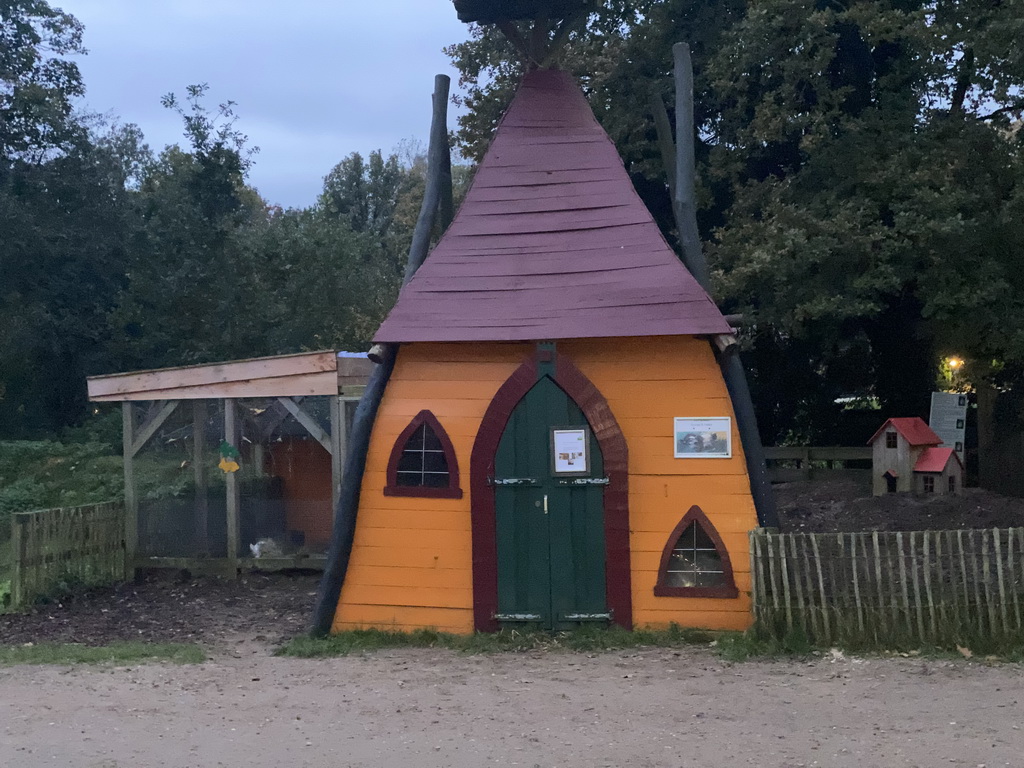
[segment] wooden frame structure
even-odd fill
[[[213,400],[223,402],[223,439],[237,447],[240,433],[236,401],[246,398],[275,398],[279,413],[267,423],[263,436],[267,436],[289,415],[331,455],[332,512],[337,504],[347,445],[345,403],[358,401],[374,366],[365,356],[331,351],[314,352],[90,377],[87,385],[91,402],[122,402],[125,512],[125,563],[129,576],[137,567],[203,568],[220,572],[237,573],[238,569],[252,564],[240,556],[240,491],[235,473],[226,473],[226,498],[227,558],[206,558],[207,501],[206,413],[202,401]],[[135,477],[135,458],[185,400],[192,401],[192,424],[195,447],[193,462],[196,490],[196,527],[200,550],[198,558],[149,558],[139,561],[139,501]],[[303,397],[330,396],[330,432],[324,430],[302,405]],[[295,558],[261,558],[260,569],[296,567]],[[148,401],[157,403],[143,423],[136,423],[133,402]],[[323,568],[322,558],[304,558],[303,567]]]

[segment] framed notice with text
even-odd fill
[[[732,458],[731,446],[732,433],[730,417],[690,418],[677,416],[674,420],[674,458]]]
[[[552,470],[554,475],[563,476],[581,476],[590,474],[589,440],[589,430],[584,427],[574,427],[570,428],[552,428],[551,433],[552,457]]]

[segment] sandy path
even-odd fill
[[[264,647],[238,646],[244,650],[191,668],[156,665],[122,668],[64,668],[18,667],[0,670],[0,766],[86,766],[90,768],[341,766],[544,766],[848,766],[890,768],[901,766],[1024,766],[1023,668],[911,660],[785,662],[726,664],[703,650],[622,652],[594,656],[551,653],[470,657],[442,651],[395,651],[328,661],[269,658]]]

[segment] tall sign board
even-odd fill
[[[967,412],[967,395],[959,393],[932,392],[929,426],[942,440],[942,446],[954,448],[962,461],[964,461],[965,428]]]

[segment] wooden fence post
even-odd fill
[[[227,540],[227,559],[237,562],[240,548],[240,491],[235,472],[227,472],[226,477],[226,518]],[[238,444],[237,431],[236,404],[234,399],[224,398],[224,427],[225,441],[237,448]]]

